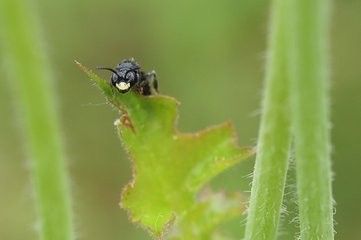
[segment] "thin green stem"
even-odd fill
[[[53,80],[38,31],[36,19],[32,18],[36,15],[27,0],[0,0],[0,33],[4,60],[7,64],[7,68],[10,74],[11,85],[14,89],[15,99],[20,112],[21,124],[24,130],[29,156],[31,160],[31,168],[41,229],[40,238],[44,240],[70,240],[74,239],[71,219],[70,200],[66,173],[65,168],[63,147],[62,147],[58,121],[55,106],[54,92],[51,84]]]
[[[265,93],[263,103],[263,110],[259,135],[258,147],[253,180],[251,194],[249,210],[246,227],[245,240],[271,240],[276,238],[285,184],[288,164],[291,134],[290,129],[289,89],[287,51],[286,47],[288,43],[286,31],[287,25],[287,10],[283,0],[275,0],[273,6],[273,12],[271,26],[271,31],[266,72],[266,78]]]
[[[329,0],[292,0],[289,8],[290,16],[290,36],[292,44],[291,50],[290,73],[291,86],[290,90],[295,138],[297,182],[301,239],[329,240],[334,238],[333,225],[332,191],[331,186],[330,140],[328,100],[327,49],[328,43],[327,39]]]

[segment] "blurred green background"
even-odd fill
[[[269,1],[205,0],[166,1],[162,0],[148,1],[144,0],[64,1],[37,0],[36,6],[52,67],[56,75],[57,96],[71,177],[73,205],[78,238],[90,240],[109,239],[150,239],[144,231],[129,223],[125,212],[118,207],[121,189],[131,178],[130,166],[114,130],[113,123],[118,114],[105,104],[103,98],[73,63],[75,59],[90,67],[105,66],[114,67],[122,58],[135,57],[145,70],[156,69],[160,82],[160,92],[174,96],[181,101],[179,127],[182,131],[192,131],[230,119],[236,125],[241,145],[252,145],[256,143],[268,29]],[[333,169],[335,174],[334,195],[336,202],[336,239],[361,239],[361,161],[360,144],[361,102],[360,92],[361,86],[360,48],[361,38],[361,1],[344,0],[333,2],[331,38],[332,109]],[[0,195],[0,240],[36,239],[36,220],[28,164],[19,129],[20,116],[16,112],[16,100],[9,89],[4,68],[1,64],[0,73]],[[248,191],[253,164],[253,160],[249,160],[217,178],[214,184],[216,188]],[[289,224],[295,216],[292,211],[295,205],[293,168],[291,169],[285,205],[290,213],[283,216],[280,239],[294,239],[291,233],[297,231],[296,224]],[[241,234],[244,221],[237,219],[225,230],[236,236]],[[102,76],[108,78],[110,74],[101,72]]]

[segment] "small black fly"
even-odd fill
[[[158,83],[155,71],[153,71],[146,73],[142,71],[140,65],[133,58],[129,59],[125,59],[115,67],[115,69],[103,67],[97,68],[110,71],[113,73],[111,77],[111,85],[116,88],[119,92],[123,93],[127,93],[129,90],[133,89],[139,93],[143,95],[150,95],[158,93]]]

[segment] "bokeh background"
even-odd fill
[[[121,189],[131,178],[130,164],[125,155],[113,127],[117,113],[110,108],[99,93],[73,63],[74,58],[92,68],[101,65],[113,67],[123,58],[135,57],[146,70],[156,69],[159,77],[161,92],[175,97],[181,101],[179,127],[182,131],[192,131],[230,119],[236,125],[241,145],[255,145],[257,136],[267,34],[268,36],[269,0],[227,0],[223,1],[211,0],[155,1],[137,0],[72,1],[36,0],[36,7],[52,67],[56,75],[57,97],[72,184],[72,194],[78,239],[95,240],[150,239],[143,230],[129,223],[125,212],[118,207]],[[360,142],[361,104],[361,67],[360,62],[361,24],[361,2],[356,0],[335,0],[333,4],[331,39],[331,52],[333,145],[334,195],[336,203],[336,240],[361,239],[361,146]],[[36,240],[36,220],[28,164],[19,129],[20,117],[16,112],[16,102],[5,79],[5,69],[1,66],[0,71],[0,240]],[[248,191],[254,159],[250,159],[219,177],[213,183],[215,188]],[[288,212],[283,215],[280,239],[294,239],[293,232],[297,232],[294,210],[295,204],[293,167],[291,167],[289,183],[287,187],[287,199],[284,204]],[[238,219],[226,225],[224,230],[235,236],[241,236],[244,225],[244,219]],[[110,74],[103,72],[102,76],[108,78]]]

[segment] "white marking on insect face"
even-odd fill
[[[116,83],[116,87],[120,90],[128,90],[130,87],[130,83],[122,82],[118,82],[120,83]]]

